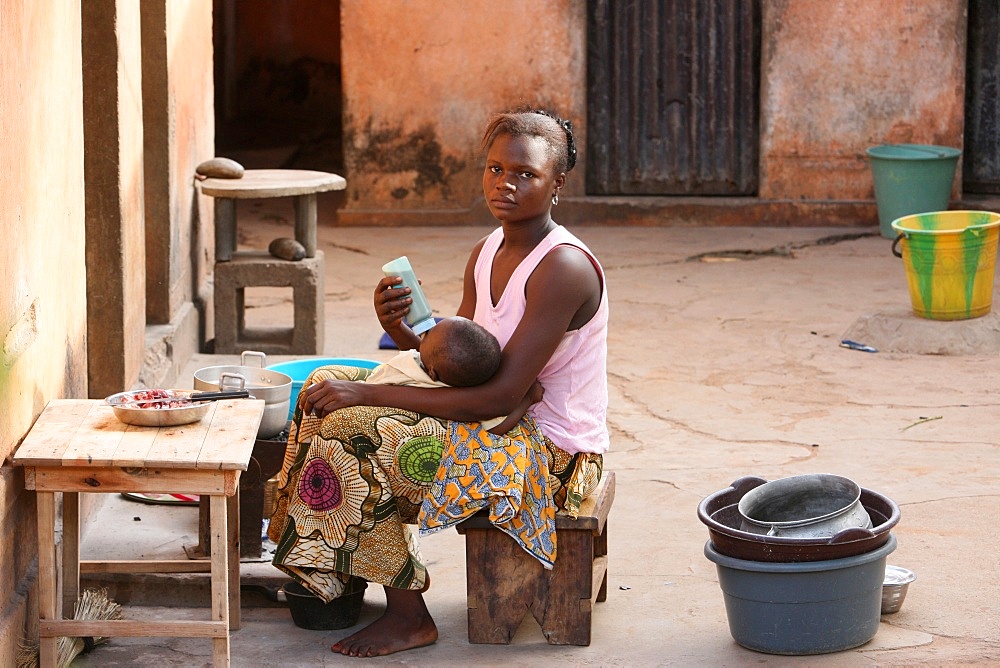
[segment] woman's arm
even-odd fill
[[[428,389],[330,381],[313,386],[306,391],[304,410],[322,415],[337,409],[354,405],[391,406],[448,419],[467,421],[484,419],[514,411],[550,358],[566,332],[587,322],[596,310],[601,298],[601,282],[589,258],[580,250],[569,246],[561,246],[548,253],[536,268],[526,285],[526,310],[504,350],[499,370],[489,382],[475,387]],[[467,266],[464,295],[459,314],[470,318],[475,306],[475,288]]]

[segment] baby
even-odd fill
[[[377,367],[367,379],[366,383],[401,385],[420,387],[466,387],[486,383],[496,372],[501,362],[501,348],[496,338],[482,326],[463,317],[455,316],[442,319],[423,335],[419,350],[405,350]],[[483,426],[494,434],[504,434],[517,424],[529,404],[522,401],[523,408],[507,416],[484,421]]]

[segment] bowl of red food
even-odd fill
[[[132,425],[156,427],[184,425],[200,421],[206,414],[212,405],[208,402],[191,400],[192,390],[166,389],[146,389],[142,390],[117,393],[106,398],[106,402],[112,407],[115,415],[121,422]]]

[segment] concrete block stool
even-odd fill
[[[607,591],[607,519],[615,494],[615,473],[605,472],[596,491],[582,503],[578,520],[556,515],[557,555],[553,570],[547,570],[506,534],[492,525],[483,511],[457,525],[458,533],[465,535],[468,609],[468,634],[470,643],[509,644],[528,610],[538,622],[549,644],[590,645],[593,603],[606,600]]]
[[[233,254],[231,261],[216,263],[214,276],[215,336],[215,354],[231,354],[251,349],[270,354],[321,354],[324,342],[324,253],[317,250],[314,257],[292,262],[275,258],[264,251],[241,251]],[[244,293],[246,287],[289,287],[293,289],[294,313],[293,326],[289,328],[246,328]]]

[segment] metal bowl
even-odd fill
[[[885,576],[882,589],[881,608],[881,614],[891,614],[899,611],[904,601],[909,584],[916,579],[916,574],[909,570],[898,566],[886,565]]]
[[[107,397],[105,401],[112,407],[115,415],[121,422],[131,425],[153,427],[176,426],[198,422],[207,414],[211,407],[209,402],[196,403],[186,406],[167,408],[142,408],[121,404],[135,401],[138,394],[145,391],[136,391],[122,392]],[[191,390],[172,389],[167,391],[170,398],[185,399],[191,394]]]

